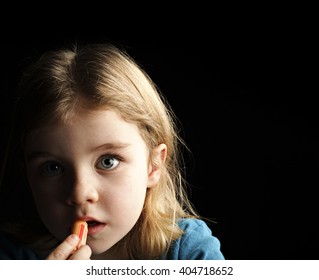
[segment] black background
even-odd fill
[[[182,35],[178,30],[169,37],[156,33],[150,36],[109,35],[108,30],[95,35],[84,35],[80,32],[73,34],[43,37],[40,33],[36,37],[17,41],[4,40],[1,46],[1,126],[3,130],[1,145],[5,143],[7,132],[8,114],[11,110],[12,96],[17,79],[30,57],[44,50],[75,40],[86,42],[112,41],[124,45],[128,51],[147,71],[169,101],[183,126],[182,135],[192,152],[192,156],[185,155],[187,178],[191,186],[190,197],[200,214],[217,222],[210,224],[213,234],[219,238],[226,259],[318,259],[319,233],[317,208],[318,168],[318,116],[317,55],[313,34],[297,23],[286,22],[269,28],[268,24],[252,28],[254,22],[238,27],[235,22],[229,29],[186,30]]]

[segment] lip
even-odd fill
[[[106,223],[101,222],[96,219],[92,217],[86,216],[84,218],[84,216],[76,219],[76,221],[79,220],[84,221],[88,223],[88,235],[94,236],[93,235],[97,234],[103,230],[106,225]]]
[[[92,235],[91,236],[99,233],[100,232],[105,228],[106,224],[104,223],[97,222],[96,224],[90,225],[89,223],[88,228],[88,235]]]

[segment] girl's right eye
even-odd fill
[[[49,177],[57,176],[63,173],[64,169],[59,163],[52,161],[48,162],[47,162],[43,164],[42,163],[41,170],[43,175]]]

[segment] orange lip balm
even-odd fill
[[[72,230],[72,234],[73,233],[79,236],[80,240],[80,241],[77,247],[76,246],[76,250],[81,246],[86,244],[87,237],[88,231],[88,226],[86,222],[84,221],[76,221],[73,226]]]

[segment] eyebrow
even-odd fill
[[[127,143],[119,142],[116,143],[106,143],[99,146],[93,148],[92,151],[107,150],[105,149],[120,150],[126,148],[132,144]]]
[[[37,158],[43,158],[51,156],[53,156],[49,153],[40,151],[37,151],[33,152],[27,155],[26,158],[27,161],[31,161]]]
[[[93,148],[89,151],[94,152],[104,150],[121,150],[126,148],[130,146],[132,144],[127,143],[119,142],[115,143],[106,143],[96,147]],[[37,158],[55,156],[51,154],[51,153],[43,151],[36,151],[32,152],[26,156],[27,161],[30,161]]]

